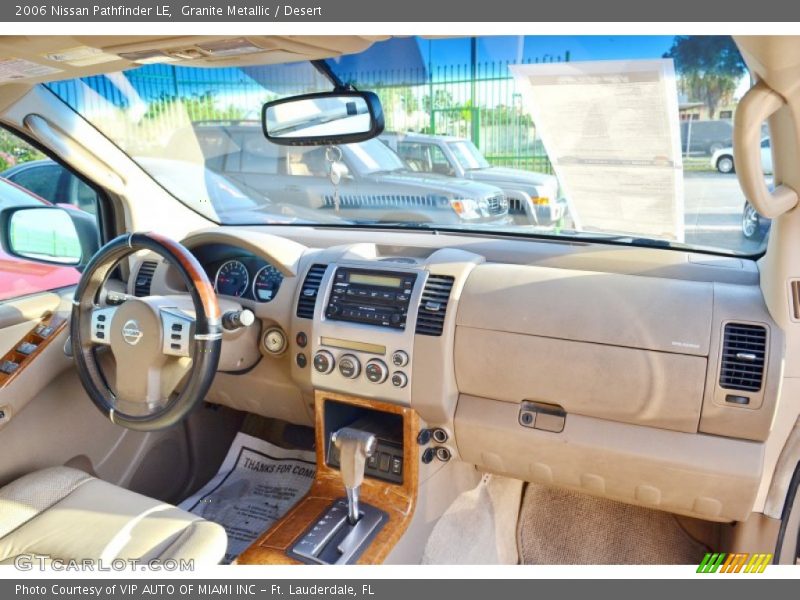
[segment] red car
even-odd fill
[[[8,255],[0,249],[0,301],[59,288],[71,286],[77,283],[81,274],[75,268],[35,263]],[[42,204],[49,205],[50,203],[19,186],[3,178],[0,178],[0,209],[16,206],[28,206]]]

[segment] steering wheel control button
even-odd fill
[[[300,348],[304,348],[307,346],[308,340],[306,333],[302,332],[298,332],[296,336],[296,340],[295,340],[297,344]]]
[[[386,381],[389,373],[387,365],[381,359],[372,359],[365,365],[365,374],[367,379],[371,382],[376,384],[380,384]]]
[[[279,355],[285,351],[288,344],[286,337],[283,332],[283,331],[277,328],[269,328],[263,336],[263,345],[267,352],[273,355]]]
[[[406,374],[402,372],[398,371],[392,374],[391,381],[392,385],[397,388],[404,388],[408,383],[408,378]]]
[[[305,354],[303,353],[298,353],[296,356],[296,363],[299,368],[305,368],[307,365],[307,358]]]
[[[192,317],[176,308],[167,308],[161,310],[160,314],[162,326],[164,332],[163,353],[170,356],[190,357],[190,340],[192,325]]]
[[[102,344],[110,344],[110,338],[109,334],[111,321],[116,310],[116,307],[104,308],[94,310],[91,315],[90,326],[90,338],[93,343]],[[38,328],[36,332],[40,337],[44,338],[48,337],[47,332],[40,332]],[[40,328],[44,327],[40,325]]]
[[[335,360],[332,354],[325,350],[320,350],[315,355],[313,359],[314,368],[321,374],[328,374],[333,371],[335,364]]]
[[[361,370],[361,366],[359,361],[353,354],[345,354],[340,357],[338,363],[339,372],[346,378],[350,379],[354,379],[358,377]]]
[[[396,367],[404,367],[408,364],[409,360],[408,354],[402,350],[398,350],[393,353],[391,357],[392,364]]]

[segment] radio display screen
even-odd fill
[[[351,272],[349,275],[349,283],[372,286],[377,286],[393,288],[401,288],[403,284],[403,278],[383,275],[377,275],[362,273]]]

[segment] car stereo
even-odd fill
[[[333,283],[325,313],[326,318],[330,320],[347,321],[400,329],[405,328],[411,294],[417,277],[417,273],[339,267],[335,273]]]

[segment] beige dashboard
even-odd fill
[[[213,245],[254,256],[272,266],[284,276],[279,290],[268,303],[251,298],[222,297],[225,307],[247,307],[256,314],[257,323],[246,332],[225,333],[222,365],[207,400],[246,411],[305,424],[313,424],[313,390],[339,392],[412,407],[427,426],[442,427],[449,435],[447,445],[455,459],[525,480],[553,483],[616,499],[711,520],[742,521],[752,510],[763,471],[764,445],[774,420],[783,360],[783,336],[763,305],[755,263],[743,259],[634,248],[386,231],[375,245],[373,232],[289,227],[236,228],[199,231],[182,242],[196,254]],[[407,278],[408,315],[403,327],[345,321],[330,311],[341,273],[362,270]],[[151,275],[150,294],[172,294],[184,292],[167,265],[159,263]],[[287,342],[279,351],[265,343],[266,332],[278,330]],[[432,305],[440,318],[438,335],[426,330]],[[430,298],[446,282],[444,308]],[[132,266],[133,280],[142,264],[153,257],[140,256]],[[379,380],[376,361],[386,366],[385,378]]]

